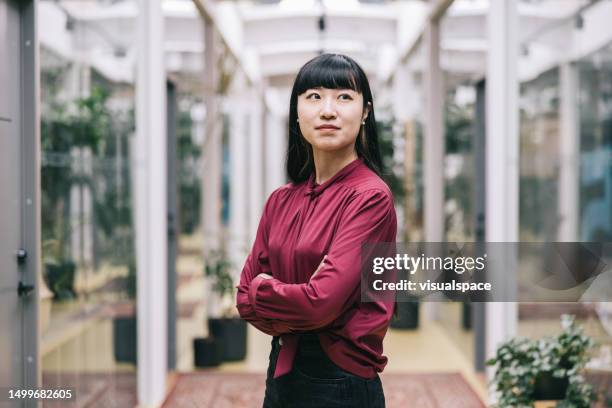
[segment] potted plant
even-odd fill
[[[493,380],[498,396],[498,407],[533,407],[537,400],[558,401],[556,407],[575,408],[588,408],[595,396],[591,385],[587,383],[581,373],[588,359],[588,352],[595,344],[593,340],[584,334],[582,328],[576,324],[573,316],[563,315],[561,319],[563,331],[556,337],[547,337],[537,340],[519,337],[510,340],[499,347],[494,358],[487,361],[487,365],[496,366],[496,371]]]
[[[42,245],[44,262],[45,279],[47,286],[51,291],[55,300],[63,300],[75,298],[76,294],[74,288],[75,275],[76,265],[66,256],[65,249],[65,235],[62,221],[59,221],[57,227],[60,230],[57,235],[58,239],[49,239],[44,241]]]
[[[405,330],[413,330],[418,329],[419,325],[420,307],[419,297],[411,294],[397,294],[395,308],[390,325],[391,328]],[[409,272],[405,270],[399,270],[397,273],[397,279],[410,279]]]
[[[397,301],[396,306],[396,312],[391,321],[390,326],[395,329],[400,329],[413,330],[418,328],[419,324],[419,310],[420,310],[418,298],[414,297],[410,300]]]
[[[209,339],[204,343],[200,343],[201,347],[208,346],[208,350],[212,349],[221,354],[221,361],[236,361],[243,360],[246,355],[246,343],[247,329],[246,322],[239,318],[236,314],[233,301],[234,289],[234,282],[230,272],[232,265],[222,251],[212,252],[206,257],[205,270],[209,290],[208,315],[208,323]],[[194,341],[196,360],[206,351],[198,350]]]
[[[136,265],[133,259],[128,264],[128,274],[124,281],[123,290],[129,301],[118,304],[113,316],[113,350],[114,358],[116,362],[136,364],[137,360],[137,319],[135,307],[136,289]]]
[[[49,289],[41,274],[38,275],[39,296],[40,306],[39,331],[42,335],[46,331],[49,326],[50,321],[51,317],[51,308],[54,295]]]
[[[41,148],[43,155],[41,178],[41,204],[44,209],[41,215],[42,233],[44,240],[42,246],[44,262],[45,280],[55,299],[63,300],[75,297],[74,285],[76,265],[66,254],[67,241],[70,237],[72,220],[71,216],[70,199],[71,189],[76,185],[91,185],[91,177],[78,170],[78,166],[72,155],[76,149],[88,149],[94,153],[98,152],[102,135],[107,132],[109,115],[105,113],[104,104],[108,95],[99,88],[93,88],[89,97],[76,99],[65,106],[53,106],[41,123]]]

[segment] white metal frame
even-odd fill
[[[164,21],[161,2],[141,0],[139,4],[137,46],[138,51],[137,70],[137,136],[134,150],[136,183],[136,243],[138,272],[137,276],[138,386],[138,404],[143,407],[156,407],[162,404],[166,394],[167,358],[167,183],[166,96],[166,79],[163,48],[159,46],[164,40]]]
[[[518,44],[518,27],[517,0],[501,0],[489,2],[488,27],[488,51],[486,100],[486,242],[518,242],[518,173],[519,169],[518,94],[519,90],[517,72]],[[518,317],[516,302],[488,302],[486,306],[486,357],[493,355],[498,345],[516,334]],[[515,271],[515,259],[509,258],[488,266],[503,268],[505,274],[511,276]],[[487,372],[489,380],[493,372],[490,367]]]

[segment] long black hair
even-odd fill
[[[294,83],[290,99],[289,122],[289,137],[287,150],[286,167],[289,179],[296,184],[308,179],[315,169],[312,148],[300,132],[297,112],[298,96],[310,89],[321,87],[331,89],[349,89],[362,94],[364,110],[369,105],[369,112],[355,143],[355,149],[358,155],[370,169],[380,176],[382,167],[372,95],[368,80],[362,68],[352,58],[339,54],[322,54],[306,63],[299,71]]]

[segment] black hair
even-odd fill
[[[298,96],[310,89],[321,87],[331,89],[350,89],[363,95],[364,110],[369,104],[369,111],[362,130],[355,143],[355,149],[357,154],[371,170],[380,176],[382,167],[372,95],[368,80],[362,68],[352,58],[339,54],[322,54],[307,62],[299,71],[294,83],[290,99],[289,122],[289,137],[287,149],[286,168],[289,179],[295,184],[305,181],[313,174],[315,169],[311,145],[305,139],[299,129],[297,110]]]

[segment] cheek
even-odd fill
[[[346,109],[343,110],[344,117],[345,117],[347,121],[355,122],[360,124],[362,119],[363,111],[362,105],[359,103],[353,103],[349,105],[351,106],[346,106]]]
[[[346,126],[343,133],[344,133],[344,140],[349,143],[355,143],[356,139],[358,138],[360,129],[359,125],[353,123],[349,126]]]
[[[362,119],[362,113],[360,109],[351,109],[345,113],[345,118],[344,122],[346,130],[353,136],[357,137],[359,131],[360,131]]]
[[[313,114],[312,109],[304,108],[300,108],[298,105],[298,112],[297,110],[299,120],[298,124],[303,134],[310,131],[315,125],[316,116]]]

